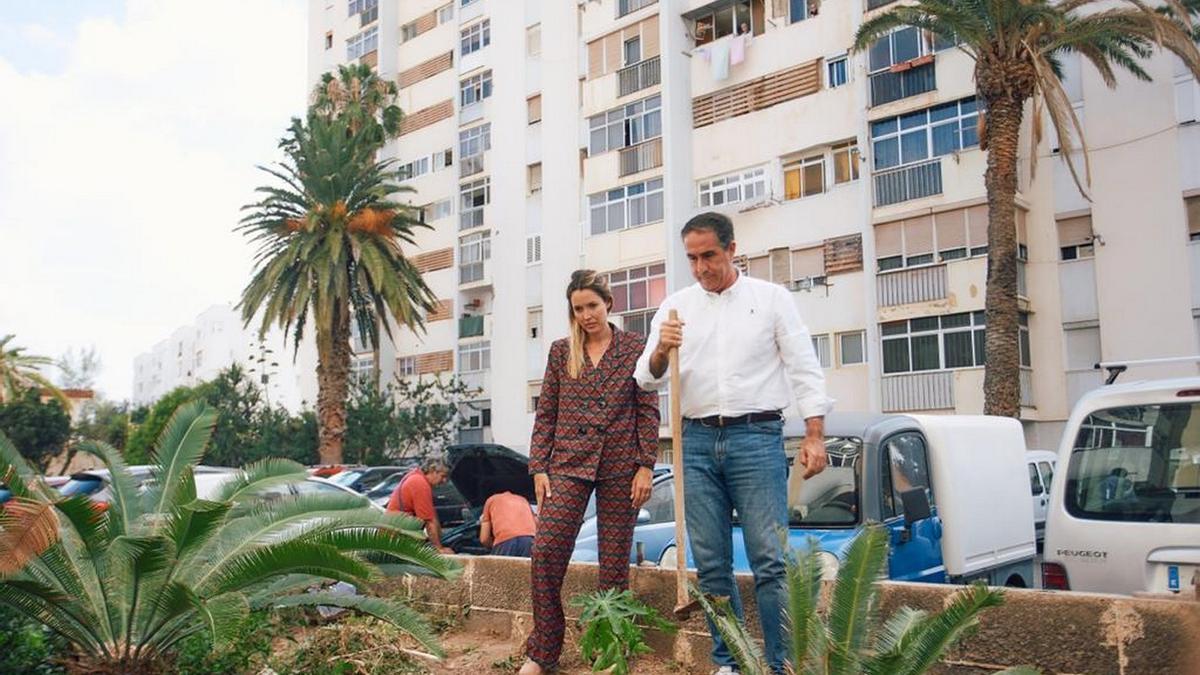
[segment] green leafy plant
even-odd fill
[[[610,670],[613,675],[624,675],[630,672],[629,660],[634,656],[652,651],[643,637],[643,626],[671,633],[676,631],[677,627],[665,619],[655,610],[636,599],[630,590],[610,589],[589,594],[578,596],[571,601],[572,605],[581,608],[580,623],[583,629],[579,643],[584,660],[591,664],[594,671]]]
[[[934,613],[903,607],[881,625],[878,614],[879,576],[885,571],[888,533],[883,527],[871,526],[859,531],[839,568],[826,616],[818,612],[822,575],[822,566],[818,546],[790,557],[787,566],[788,590],[788,615],[791,630],[790,659],[795,673],[834,675],[915,675],[930,671],[953,646],[977,628],[980,612],[1003,603],[1003,592],[978,583],[956,592],[942,612]],[[759,648],[742,623],[734,615],[727,601],[694,593],[728,645],[743,674],[754,675],[770,673]],[[1039,671],[1023,667],[1002,671],[1008,675],[1027,675]]]
[[[10,576],[0,576],[0,602],[61,635],[72,647],[72,669],[92,673],[154,673],[166,669],[182,641],[206,631],[218,648],[241,635],[252,610],[304,606],[338,606],[371,615],[397,626],[430,652],[441,653],[436,638],[422,617],[403,604],[368,596],[310,592],[331,579],[364,587],[383,573],[376,561],[397,565],[405,571],[447,578],[458,572],[456,563],[439,555],[425,542],[419,521],[373,508],[357,494],[305,493],[264,500],[258,494],[265,488],[306,479],[302,465],[273,458],[252,464],[222,482],[208,498],[198,498],[193,468],[201,461],[215,422],[215,413],[201,401],[182,405],[167,422],[153,452],[154,479],[139,489],[118,451],[100,442],[86,442],[81,449],[102,459],[111,473],[109,507],[100,510],[85,495],[63,499],[44,482],[0,434],[0,472],[16,499],[52,505],[60,522],[58,540]]]

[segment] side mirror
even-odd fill
[[[904,491],[900,495],[904,511],[905,529],[910,529],[915,522],[929,518],[931,514],[931,507],[926,489],[918,487]]]
[[[647,509],[643,508],[639,509],[636,520],[636,524],[646,524],[650,523],[652,519],[650,513]]]

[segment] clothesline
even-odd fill
[[[745,61],[746,53],[752,36],[748,32],[743,34],[727,36],[694,49],[692,54],[700,54],[710,65],[710,73],[714,81],[721,81],[728,78],[730,66],[740,64]]]

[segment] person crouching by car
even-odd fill
[[[441,484],[447,479],[449,471],[444,463],[437,459],[427,459],[418,467],[411,470],[401,481],[392,494],[387,506],[388,511],[400,511],[416,517],[425,522],[425,530],[430,544],[441,553],[453,553],[453,550],[441,545],[441,525],[433,502],[433,488]]]
[[[491,548],[492,555],[516,557],[530,557],[536,529],[535,519],[530,505],[526,498],[508,491],[504,491],[493,495],[486,500],[481,517],[479,540],[482,544]]]

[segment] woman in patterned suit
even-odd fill
[[[530,463],[539,508],[537,533],[532,553],[532,595],[534,626],[526,646],[528,659],[520,670],[520,675],[537,675],[553,669],[558,661],[565,632],[560,590],[590,494],[596,492],[599,553],[599,588],[625,588],[628,584],[630,547],[637,511],[650,497],[652,472],[658,449],[659,414],[657,393],[642,391],[633,379],[635,364],[646,342],[641,335],[617,329],[607,321],[613,298],[605,280],[591,270],[574,271],[566,292],[570,316],[570,337],[555,341],[550,349],[531,442]]]

